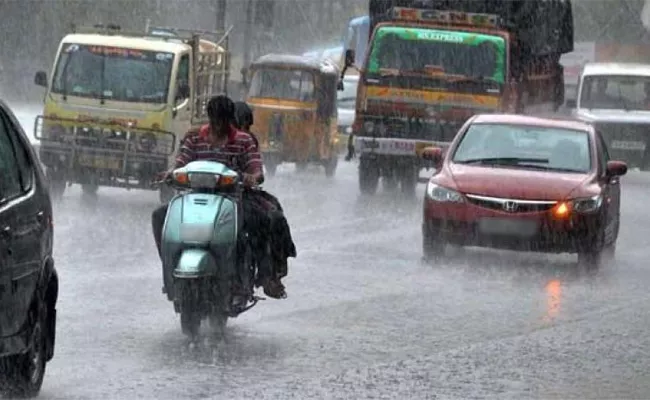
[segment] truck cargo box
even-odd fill
[[[370,33],[378,23],[390,20],[389,10],[393,7],[404,7],[445,11],[454,10],[465,12],[495,14],[503,18],[510,31],[514,33],[522,52],[537,56],[556,54],[564,54],[573,51],[574,33],[572,7],[570,0],[369,0]]]

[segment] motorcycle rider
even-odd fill
[[[277,198],[264,190],[256,190],[256,200],[267,204],[261,204],[264,208],[274,210],[270,213],[271,221],[271,236],[270,234],[271,246],[272,262],[274,270],[273,275],[279,280],[287,275],[288,271],[288,267],[287,258],[291,257],[295,258],[297,254],[288,223],[281,205]],[[259,143],[257,138],[253,132],[251,132],[251,127],[254,123],[253,112],[246,102],[240,101],[235,103],[235,108],[236,120],[235,124],[237,128],[251,135],[259,150]]]
[[[231,99],[224,95],[211,97],[206,107],[210,122],[197,132],[191,132],[186,136],[176,159],[175,166],[169,171],[165,172],[165,176],[169,176],[174,169],[182,167],[192,161],[201,160],[217,161],[226,165],[230,168],[242,173],[244,185],[249,188],[257,185],[264,179],[261,156],[251,135],[236,129],[233,125],[235,118],[235,107]],[[255,191],[245,190],[242,200],[246,228],[250,235],[251,243],[259,268],[258,274],[260,278],[257,284],[263,286],[265,295],[275,298],[286,298],[286,293],[281,282],[273,276],[265,251],[269,238],[271,223],[270,210],[264,209],[256,199]],[[152,212],[152,225],[155,242],[161,256],[161,248],[162,232],[168,204],[164,204]]]

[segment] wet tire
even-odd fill
[[[578,266],[588,271],[599,270],[608,260],[607,254],[613,249],[615,251],[615,242],[608,245],[604,244],[605,240],[604,239],[605,234],[601,231],[595,239],[590,248],[584,249],[578,252]]]
[[[47,323],[46,308],[41,306],[35,313],[33,327],[28,350],[23,354],[6,357],[0,361],[0,378],[2,385],[2,391],[10,397],[17,398],[32,398],[39,395],[45,374],[47,354],[47,332],[46,325]]]
[[[438,261],[444,258],[446,249],[446,242],[438,237],[434,237],[429,233],[424,232],[422,238],[422,243],[423,257],[425,261],[432,262]]]
[[[199,308],[198,293],[194,285],[187,284],[183,284],[180,289],[180,296],[181,300],[180,305],[180,319],[182,332],[192,340],[197,338],[200,330],[201,320],[201,314]]]
[[[376,193],[380,177],[379,170],[377,166],[375,161],[365,158],[361,158],[359,165],[359,187],[362,194],[367,195],[373,195]]]

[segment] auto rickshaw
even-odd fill
[[[247,102],[253,110],[256,130],[267,173],[272,176],[281,163],[295,163],[298,170],[304,170],[311,162],[324,167],[326,176],[330,177],[334,175],[337,167],[339,151],[339,137],[337,129],[337,89],[339,74],[337,66],[328,60],[321,60],[305,56],[284,54],[269,54],[259,58],[251,64],[248,70],[249,78]]]

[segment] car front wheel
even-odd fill
[[[429,232],[425,230],[423,233],[423,243],[422,241],[423,256],[424,260],[429,262],[433,261],[437,261],[444,257],[447,243],[440,236],[434,235]]]

